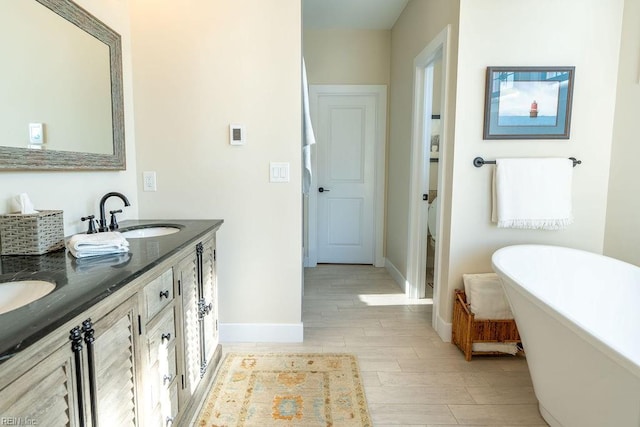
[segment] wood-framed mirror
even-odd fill
[[[3,66],[0,72],[0,170],[126,170],[121,36],[75,3],[69,0],[20,0],[0,3],[0,50],[3,54]]]

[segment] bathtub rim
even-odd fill
[[[611,260],[637,268],[640,267],[603,255],[579,249],[556,245],[530,244],[520,244],[503,247],[495,251],[492,256],[492,267],[501,279],[503,289],[508,285],[516,292],[525,298],[530,302],[555,319],[592,345],[597,350],[612,359],[627,370],[631,374],[640,379],[640,360],[636,361],[615,348],[609,345],[580,325],[558,311],[553,307],[532,293],[525,287],[518,283],[516,279],[501,268],[500,263],[501,254],[517,248],[522,249],[534,247],[539,248],[547,248],[565,250],[587,254]],[[517,322],[518,315],[514,310],[514,316]],[[508,292],[505,288],[505,293],[509,299]]]

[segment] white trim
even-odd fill
[[[449,57],[450,35],[451,29],[449,24],[432,40],[414,60],[414,104],[412,124],[412,138],[411,161],[410,204],[408,223],[409,227],[408,232],[410,236],[424,236],[418,239],[408,239],[407,264],[407,297],[412,298],[417,298],[424,294],[424,261],[426,257],[426,205],[421,199],[424,168],[424,147],[423,138],[425,90],[424,84],[425,78],[425,68],[442,54],[442,83],[441,112],[447,121],[448,103],[448,73],[450,68]],[[442,269],[440,263],[442,256],[442,244],[436,245],[434,286],[432,323],[441,337],[447,334],[446,323],[439,318],[439,300],[440,288],[447,285],[441,281]],[[441,219],[444,206],[443,184],[447,162],[446,150],[448,139],[446,121],[441,126],[439,169],[438,193],[440,202],[438,206],[437,218]],[[442,221],[438,220],[437,237],[442,235]],[[450,326],[448,335],[450,340]]]
[[[402,291],[406,293],[408,284],[406,280],[400,271],[396,267],[392,262],[385,258],[385,268],[397,284],[398,284]]]
[[[444,343],[445,342],[451,342],[452,336],[452,323],[446,322],[439,316],[435,316],[433,320],[435,327],[434,328]]]
[[[220,323],[219,332],[220,342],[234,343],[243,342],[263,342],[286,343],[296,343],[303,342],[303,323],[291,324],[250,323]]]
[[[387,109],[387,85],[309,85],[310,107],[312,122],[317,124],[317,103],[320,95],[375,95],[378,101],[376,122],[374,197],[374,265],[382,268],[385,264],[383,251],[384,229],[384,219],[386,143]],[[316,172],[317,168],[315,146],[312,145],[312,180],[309,193],[308,228],[308,266],[314,268],[317,264],[317,191]]]

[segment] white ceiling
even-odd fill
[[[303,27],[313,29],[326,29],[330,28],[337,29],[391,29],[409,0],[303,0]]]

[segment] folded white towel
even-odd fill
[[[76,259],[72,262],[75,271],[83,272],[96,270],[97,269],[102,269],[110,267],[117,267],[121,265],[125,265],[131,258],[131,253],[111,253],[109,254],[101,254],[101,256],[83,257]]]
[[[518,351],[518,346],[514,343],[472,343],[472,350],[480,352],[497,352],[509,354],[516,355]]]
[[[466,300],[475,316],[473,317],[478,320],[489,319],[514,319],[510,306],[503,289],[499,276],[494,273],[478,273],[476,274],[463,274],[463,281],[465,290]]]
[[[517,159],[497,159],[494,171],[493,206],[492,218],[499,228],[515,228],[556,230],[563,229],[573,222],[571,201],[573,160],[562,158],[519,158]]]
[[[125,253],[129,251],[129,242],[118,232],[102,232],[104,233],[86,234],[78,234],[71,237],[67,243],[67,247],[72,255],[77,258],[81,258],[108,254],[121,253]]]
[[[92,250],[85,249],[78,251],[72,248],[69,248],[70,253],[76,258],[82,258],[99,256],[104,255],[109,255],[119,253],[128,253],[130,247],[126,246],[122,246],[120,247],[107,247],[96,249],[90,249]]]

